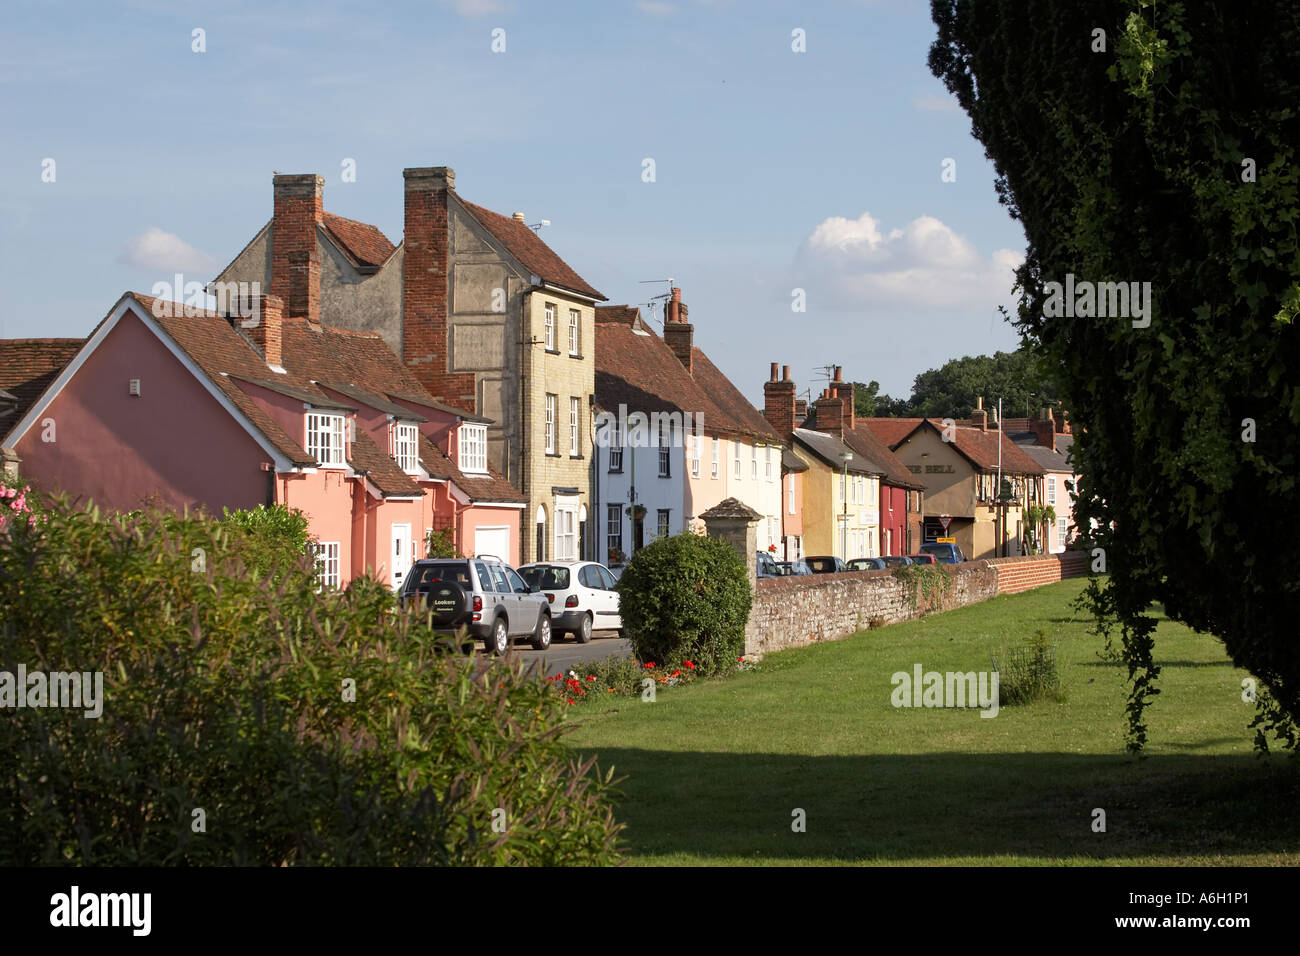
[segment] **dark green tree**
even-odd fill
[[[1266,718],[1273,731],[1283,730],[1300,708],[1300,644],[1294,629],[1300,607],[1300,501],[1295,488],[1300,428],[1300,347],[1293,318],[1300,306],[1299,201],[1300,7],[1290,0],[1238,0],[1232,2],[1113,0],[1042,4],[1018,0],[931,0],[938,33],[929,63],[971,118],[973,132],[995,165],[997,194],[1027,233],[1026,259],[1018,274],[1018,329],[1048,363],[1059,369],[1064,401],[1079,432],[1073,453],[1083,476],[1075,518],[1109,571],[1108,583],[1092,582],[1093,608],[1119,629],[1130,676],[1129,747],[1140,750],[1146,738],[1142,711],[1156,688],[1151,601],[1161,601],[1170,616],[1221,637],[1232,659],[1262,680],[1275,706]],[[1150,312],[1104,317],[1056,308],[1054,282],[1150,282]]]

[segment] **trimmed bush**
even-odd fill
[[[611,780],[572,760],[561,739],[566,704],[512,659],[482,666],[478,658],[446,653],[414,613],[402,614],[383,583],[363,578],[344,591],[317,592],[312,557],[296,549],[286,558],[280,519],[218,520],[148,511],[114,516],[69,508],[64,500],[49,511],[49,522],[0,534],[0,671],[76,671],[102,674],[102,716],[88,720],[81,709],[29,707],[0,714],[0,865],[179,865],[610,864],[618,861],[616,825],[609,810]]]
[[[656,662],[692,660],[704,674],[732,670],[744,649],[745,628],[753,599],[746,564],[732,546],[720,539],[688,533],[658,539],[633,556],[619,581],[620,614],[625,631],[639,660]]]

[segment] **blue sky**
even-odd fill
[[[428,0],[417,2],[10,2],[0,42],[0,282],[8,306],[0,318],[0,337],[84,336],[127,288],[145,292],[180,268],[191,278],[209,280],[271,216],[271,171],[321,173],[328,211],[378,225],[395,242],[401,241],[403,167],[451,165],[462,197],[498,211],[552,221],[540,235],[612,303],[643,303],[667,288],[639,281],[674,277],[690,310],[697,342],[756,404],[771,360],[791,365],[800,390],[823,387],[822,366],[841,363],[847,376],[906,396],[916,374],[954,357],[1015,348],[1016,336],[995,310],[1012,302],[1010,272],[1024,251],[1023,233],[996,201],[992,170],[962,113],[925,66],[934,31],[926,0],[855,2]],[[806,312],[791,311],[794,288],[805,289]],[[356,182],[341,181],[344,159],[356,160]],[[956,160],[956,182],[940,181],[946,158]],[[794,29],[804,30],[807,52],[792,51]],[[196,27],[205,31],[206,52],[191,50]],[[505,30],[505,52],[490,49],[496,28]],[[41,181],[46,158],[55,160],[55,182]],[[655,161],[655,182],[641,178],[645,158]]]

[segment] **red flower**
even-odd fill
[[[687,660],[683,661],[683,665],[690,669],[695,669],[695,665],[691,661]]]
[[[593,675],[589,675],[586,679],[590,682],[595,681],[596,679],[597,678]]]
[[[653,662],[647,662],[643,665],[647,669],[652,669],[656,666]]]

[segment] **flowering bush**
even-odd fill
[[[698,664],[688,658],[670,666],[650,661],[642,663],[631,657],[611,658],[578,664],[566,673],[552,675],[546,679],[548,685],[564,695],[567,706],[606,698],[610,695],[625,697],[639,697],[644,690],[643,681],[649,677],[658,687],[673,687],[692,683],[704,677]],[[737,657],[736,671],[756,670],[756,664],[745,661],[745,657]]]
[[[25,520],[29,527],[33,527],[42,517],[34,504],[35,497],[29,498],[31,491],[30,485],[23,485],[21,489],[9,484],[5,478],[0,477],[0,532],[9,527],[11,521]]]

